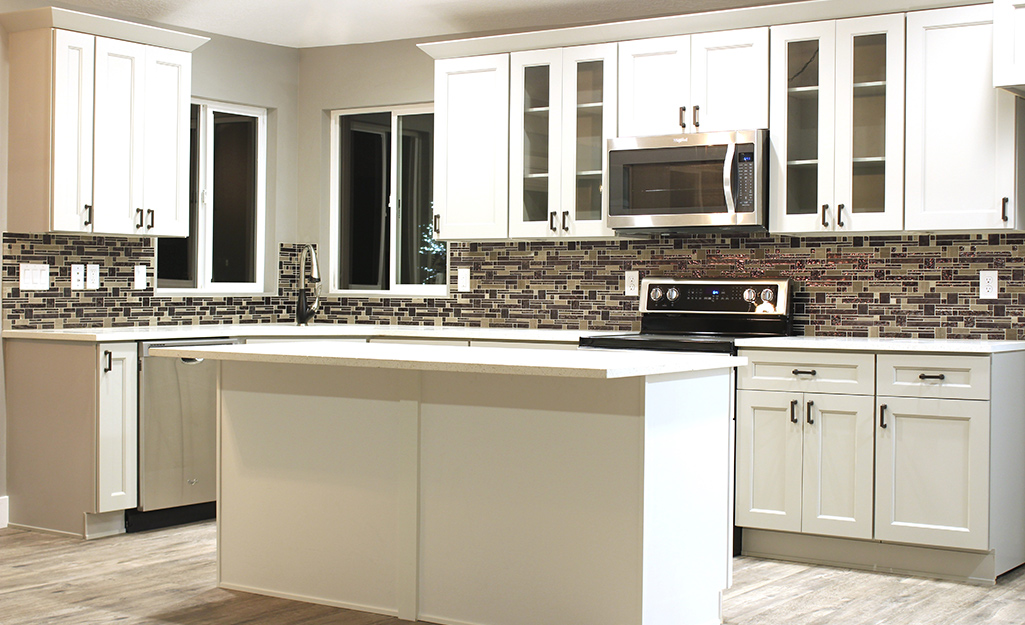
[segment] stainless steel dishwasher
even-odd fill
[[[146,512],[215,501],[216,494],[216,362],[199,359],[169,358],[150,356],[150,349],[161,347],[203,346],[237,344],[243,342],[238,339],[210,339],[145,342],[140,343],[139,413],[139,510]]]

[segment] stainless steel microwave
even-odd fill
[[[607,151],[609,185],[607,214],[609,227],[616,230],[651,232],[716,228],[736,230],[764,230],[767,226],[768,191],[767,186],[768,130],[754,130],[610,139]]]

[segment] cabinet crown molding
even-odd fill
[[[187,52],[191,52],[210,40],[208,37],[179,32],[157,27],[145,25],[53,7],[43,8],[0,14],[0,24],[8,33],[45,28],[54,28],[101,36]]]

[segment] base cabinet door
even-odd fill
[[[137,431],[137,379],[138,371],[137,348],[136,343],[117,343],[113,344],[102,344],[97,347],[98,365],[98,407],[96,427],[96,498],[96,512],[100,513],[137,507]]]
[[[802,485],[802,455],[803,439],[801,393],[746,390],[738,393],[737,410],[737,461],[735,522],[737,526],[796,532],[801,531]]]
[[[989,548],[989,401],[887,397],[882,395],[878,399],[880,412],[876,426],[876,488],[875,539],[955,548],[985,550]]]

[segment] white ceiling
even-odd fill
[[[51,2],[35,0],[0,0],[0,10],[11,11],[50,5],[150,24],[189,29],[291,47],[315,47],[412,38],[455,37],[470,33],[512,32],[698,12],[718,9],[773,4],[791,0],[67,0]]]

